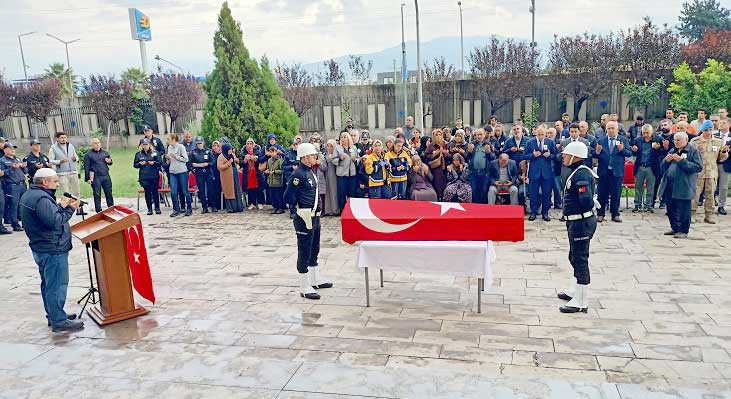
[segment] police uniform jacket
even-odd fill
[[[212,169],[213,169],[214,157],[212,150],[204,148],[205,149],[197,149],[192,150],[190,154],[190,164],[206,164],[206,166],[193,167],[192,170],[195,176],[207,175],[211,175]]]
[[[163,154],[165,151],[165,146],[161,139],[153,135],[152,138],[148,139],[151,146],[157,153]],[[146,138],[147,137],[144,137],[140,139],[138,146],[142,146],[142,140]]]
[[[2,181],[4,186],[24,184],[25,180],[26,168],[21,167],[17,168],[13,167],[12,164],[23,162],[19,158],[13,157],[3,156],[0,160],[0,170],[3,170],[4,174]]]
[[[317,181],[314,173],[311,167],[305,165],[300,162],[297,169],[293,171],[287,184],[287,187],[284,193],[284,202],[289,205],[291,211],[297,208],[306,209],[313,209],[315,204],[318,192],[317,185]],[[322,204],[318,202],[318,209],[313,211],[322,210]]]
[[[40,168],[50,168],[50,160],[45,154],[39,153],[39,155],[36,155],[31,152],[27,156],[23,158],[23,162],[27,162],[27,173],[30,180],[32,180],[36,172]],[[38,163],[42,165],[39,167],[35,166]]]
[[[135,168],[139,169],[138,181],[142,182],[144,180],[151,180],[158,181],[161,168],[161,154],[155,149],[151,148],[146,152],[141,150],[135,154],[133,165]],[[138,163],[142,161],[146,161],[143,166]],[[148,161],[153,161],[153,164],[149,164]]]

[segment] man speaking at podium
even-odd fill
[[[72,247],[69,221],[80,204],[80,200],[63,197],[56,204],[55,191],[59,185],[59,180],[55,171],[47,167],[36,170],[30,189],[22,197],[20,202],[25,231],[30,241],[30,247],[41,277],[41,293],[48,323],[54,332],[79,330],[84,328],[83,322],[76,319],[76,314],[67,314],[64,310],[67,293],[69,273],[68,254]]]

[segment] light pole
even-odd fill
[[[163,58],[158,55],[157,55],[153,58],[156,60],[165,62],[175,67],[180,70],[183,75],[185,73],[183,69],[179,66]]]
[[[36,31],[32,31],[32,32],[25,33],[18,35],[18,39],[20,48],[22,64],[24,73],[25,83],[28,83],[27,66],[24,58],[24,54],[23,50],[21,37],[29,35],[36,33]]]
[[[81,39],[76,39],[69,41],[65,41],[51,34],[47,33],[46,34],[46,35],[55,39],[64,44],[65,46],[66,55],[67,61],[66,65],[67,65],[68,78],[69,82],[69,88],[71,91],[72,95],[74,94],[73,87],[71,72],[70,60],[69,56],[68,45],[75,42],[79,41]]]
[[[419,128],[423,133],[424,129],[424,115],[423,92],[423,82],[421,61],[420,48],[420,38],[419,19],[419,15],[418,0],[414,0],[415,4],[416,18],[416,34],[417,38],[416,42],[417,46],[417,90],[418,100],[421,113],[421,117],[419,119]]]
[[[531,54],[531,59],[533,64],[535,64],[535,59],[534,61],[535,55],[534,56],[536,44],[535,39],[535,0],[531,0],[531,4],[530,11],[532,15],[532,21],[531,44],[530,46],[532,51]]]
[[[460,52],[461,58],[460,56],[461,62],[461,79],[464,80],[464,46],[463,25],[462,2],[458,1],[459,10],[460,16],[460,28],[461,48]]]
[[[407,86],[408,74],[406,56],[405,36],[404,25],[404,8],[406,5],[406,3],[401,3],[401,16],[402,38],[402,81],[403,103],[403,110],[404,124],[405,126],[408,110],[408,101]]]

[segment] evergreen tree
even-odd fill
[[[299,131],[299,119],[296,113],[291,110],[274,78],[266,58],[262,59],[261,66],[252,58],[244,45],[240,23],[234,20],[227,2],[224,1],[218,19],[218,29],[214,37],[214,45],[216,60],[215,69],[208,75],[205,87],[207,99],[202,126],[202,133],[210,140],[218,139],[225,136],[235,144],[242,145],[248,137],[252,137],[260,144],[264,144],[268,133],[277,133],[280,142],[287,142]]]

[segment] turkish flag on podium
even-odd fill
[[[524,209],[520,206],[438,202],[350,198],[341,215],[342,237],[345,242],[352,244],[359,241],[523,241],[524,237]]]
[[[137,225],[130,227],[125,230],[126,244],[126,249],[133,287],[141,296],[154,304],[155,302],[155,296],[153,288],[150,267],[146,250],[142,225],[139,222]],[[131,214],[135,211],[118,205],[116,209]]]

